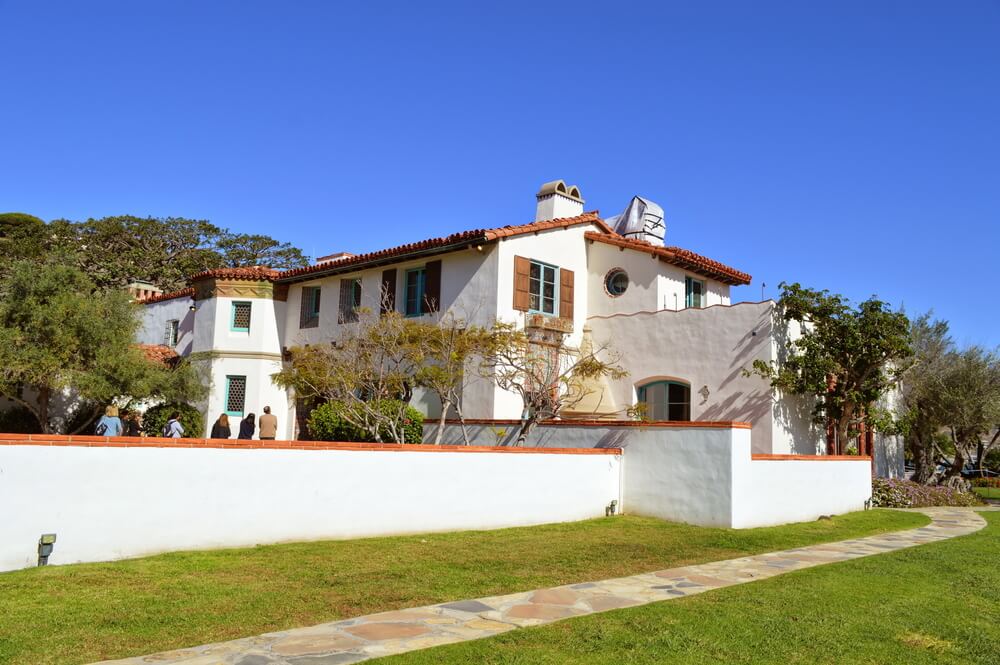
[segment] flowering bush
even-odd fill
[[[991,477],[975,478],[970,479],[973,486],[975,487],[979,487],[1000,488],[1000,477]]]
[[[875,478],[873,484],[872,505],[878,507],[898,508],[944,506],[973,506],[982,505],[982,501],[973,492],[961,492],[945,486],[930,486],[905,480]]]

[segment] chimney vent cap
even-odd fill
[[[551,196],[557,194],[583,203],[582,196],[579,187],[575,186],[567,187],[564,180],[561,179],[545,183],[540,188],[536,195],[539,199]]]

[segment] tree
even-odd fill
[[[462,424],[463,440],[467,446],[470,442],[463,415],[462,400],[471,365],[484,355],[489,347],[490,339],[489,331],[480,326],[470,326],[462,319],[456,318],[449,313],[442,316],[437,323],[417,323],[412,329],[416,353],[414,382],[437,396],[442,407],[434,440],[435,445],[441,444],[447,417],[453,409]]]
[[[277,269],[290,269],[307,265],[307,260],[300,250],[287,243],[282,243],[268,236],[253,234],[236,234],[226,231],[221,234],[215,248],[222,256],[223,263],[228,267],[236,268],[241,267],[266,266]]]
[[[278,268],[302,267],[308,262],[298,249],[262,235],[235,234],[203,220],[196,220],[177,217],[159,218],[148,217],[144,218],[125,215],[75,222],[67,220],[55,220],[47,226],[46,251],[88,274],[99,288],[120,289],[133,280],[140,279],[152,282],[167,292],[184,288],[188,276],[214,268],[262,265]]]
[[[18,259],[35,258],[43,253],[45,245],[45,235],[46,227],[44,221],[34,216],[22,213],[1,213],[0,218],[0,262],[0,278],[11,264]]]
[[[72,266],[22,261],[15,263],[0,288],[0,394],[24,407],[36,418],[43,432],[54,431],[53,398],[69,391],[77,401],[103,404],[122,398],[176,397],[179,392],[187,399],[201,399],[206,389],[188,362],[171,369],[151,361],[132,343],[139,324],[138,313],[124,292],[96,290],[94,282]]]
[[[592,392],[590,384],[604,377],[619,379],[627,375],[626,371],[617,364],[617,359],[603,360],[600,356],[610,352],[606,346],[599,348],[574,348],[566,344],[566,334],[549,330],[544,334],[526,331],[506,322],[496,322],[490,332],[490,337],[482,368],[485,375],[493,379],[499,388],[517,394],[521,399],[523,408],[519,430],[515,445],[523,446],[530,433],[540,420],[555,418],[564,410],[576,405]]]
[[[368,433],[373,441],[381,442],[387,437],[395,443],[405,443],[406,408],[412,395],[416,366],[423,354],[419,344],[420,335],[414,333],[412,322],[394,311],[380,315],[365,311],[360,313],[359,320],[346,329],[338,339],[330,343],[290,349],[291,363],[272,377],[277,386],[294,389],[297,397],[339,403],[338,415],[351,424]]]
[[[999,439],[994,435],[987,445],[983,441],[1000,422],[1000,356],[975,345],[949,354],[947,370],[941,382],[939,400],[954,452],[951,465],[945,474],[945,480],[960,475],[967,460],[972,460],[975,453],[980,466],[982,458]]]
[[[936,440],[944,427],[946,406],[941,398],[944,378],[949,370],[949,363],[954,347],[947,322],[931,319],[931,314],[927,313],[911,321],[911,343],[914,353],[914,361],[902,377],[900,387],[906,445],[915,466],[914,480],[921,483],[931,482],[936,469]]]
[[[891,419],[880,405],[908,366],[912,353],[909,336],[909,322],[905,314],[891,310],[887,304],[873,297],[855,307],[841,295],[805,288],[798,284],[781,283],[782,294],[778,303],[784,322],[795,321],[801,325],[801,336],[786,342],[787,357],[776,363],[753,361],[753,372],[770,380],[771,386],[790,394],[809,395],[815,399],[814,420],[822,424],[831,424],[835,433],[833,452],[843,453],[850,437],[858,434],[862,422],[886,432],[892,430]]]

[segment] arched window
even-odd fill
[[[646,417],[651,420],[690,421],[690,384],[665,380],[648,383],[638,388],[638,400],[646,405]]]

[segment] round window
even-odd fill
[[[610,271],[607,275],[605,281],[605,287],[610,296],[616,297],[624,294],[628,287],[628,275],[624,270],[617,268]]]

